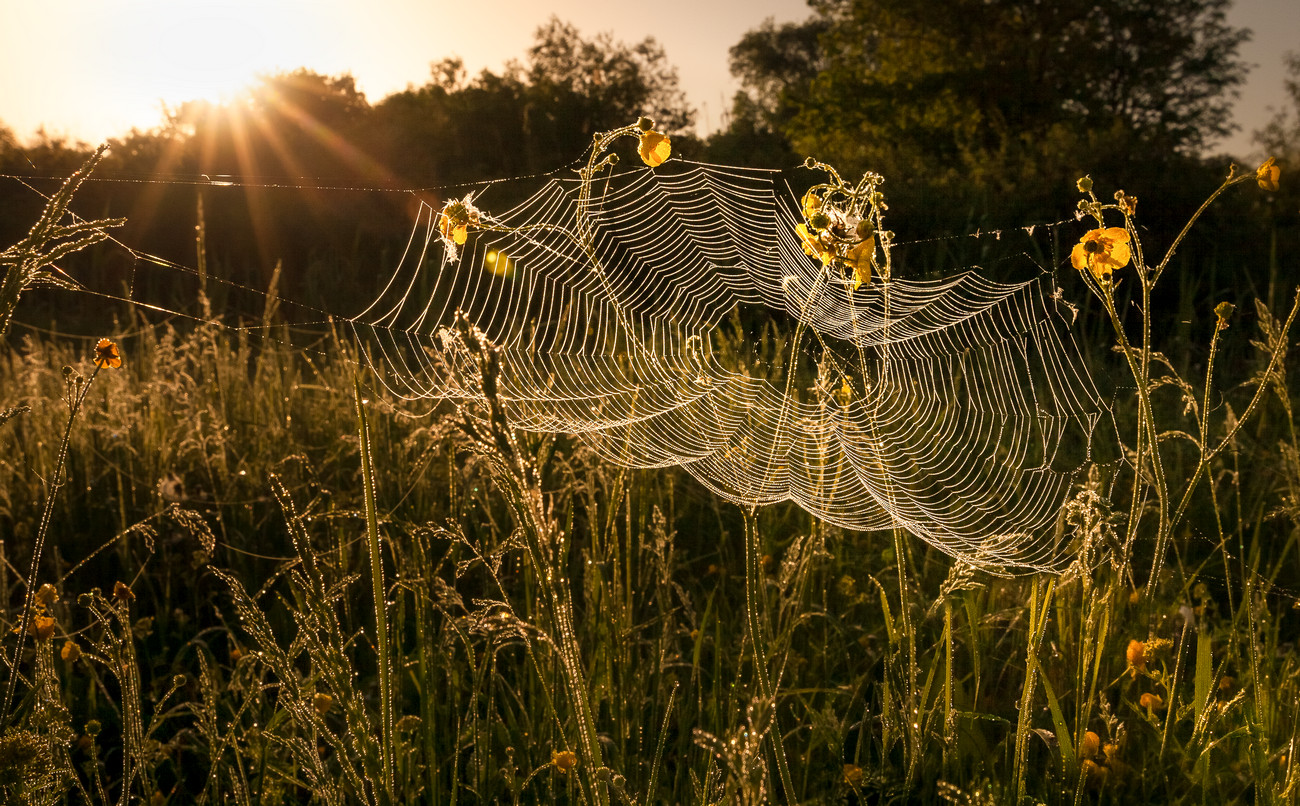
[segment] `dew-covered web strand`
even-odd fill
[[[938,280],[892,279],[852,291],[802,252],[792,195],[773,173],[677,161],[653,171],[639,169],[602,176],[579,228],[581,181],[557,178],[508,212],[484,213],[484,225],[457,261],[439,260],[437,238],[413,236],[435,253],[402,265],[367,314],[351,320],[368,359],[395,395],[472,402],[479,393],[452,326],[461,315],[501,350],[501,393],[516,428],[578,434],[609,460],[637,467],[681,466],[715,492],[746,507],[791,500],[817,516],[851,529],[904,528],[955,556],[992,570],[1055,568],[1062,562],[1052,527],[1078,466],[1059,468],[1061,439],[1072,429],[1084,445],[1107,410],[1041,275],[1022,283],[998,283],[968,269]],[[718,334],[736,313],[772,315],[793,323],[783,356],[739,356],[722,348]],[[807,366],[823,364],[849,377],[810,389]],[[763,360],[783,366],[776,383],[753,372]],[[837,399],[833,391],[842,381],[851,399]],[[571,235],[581,229],[590,255]],[[431,210],[421,226],[435,226]]]
[[[486,218],[454,262],[445,258],[434,209],[422,206],[396,270],[381,282],[381,291],[355,314],[297,305],[305,326],[339,323],[355,332],[361,356],[392,394],[414,401],[472,402],[482,396],[453,328],[460,314],[501,350],[502,394],[513,427],[578,435],[609,460],[636,468],[680,466],[714,492],[745,507],[791,500],[818,517],[852,530],[903,528],[955,556],[994,571],[1060,568],[1063,559],[1052,527],[1082,458],[1060,455],[1067,432],[1085,447],[1107,408],[1083,365],[1046,274],[1020,283],[997,283],[973,268],[930,280],[897,277],[852,291],[804,253],[794,228],[802,219],[780,173],[673,160],[659,168],[604,173],[593,182],[585,224],[592,255],[574,242],[582,180],[562,171],[550,174],[541,188],[509,210],[491,210],[491,193],[475,196]],[[760,344],[722,336],[738,319],[786,321],[784,352],[764,355]],[[195,273],[194,269],[121,245],[137,258],[138,269]],[[125,295],[86,291],[170,315],[190,316],[137,296],[133,286]],[[249,295],[263,292],[209,275]],[[506,255],[489,268],[487,255]]]

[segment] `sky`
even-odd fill
[[[163,106],[200,98],[215,100],[234,95],[257,75],[302,67],[332,75],[351,73],[371,101],[427,80],[430,63],[452,55],[462,58],[471,75],[483,69],[499,70],[508,59],[523,59],[537,28],[553,14],[576,25],[585,38],[605,31],[630,44],[651,35],[663,45],[696,112],[702,134],[718,128],[737,85],[728,71],[728,50],[746,32],[772,16],[778,23],[804,19],[811,13],[803,0],[658,0],[651,2],[556,0],[543,4],[512,0],[373,0],[363,3],[356,0],[2,0],[0,22],[0,121],[25,140],[42,125],[49,134],[92,142],[160,124]],[[1219,150],[1243,157],[1252,154],[1251,132],[1271,120],[1270,107],[1285,107],[1282,58],[1289,48],[1300,52],[1300,16],[1292,0],[1238,0],[1229,14],[1229,23],[1253,29],[1254,37],[1240,53],[1254,67],[1234,111],[1242,130],[1219,145]]]

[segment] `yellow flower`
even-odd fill
[[[845,262],[853,269],[853,277],[852,290],[856,291],[863,285],[870,284],[872,258],[874,254],[874,238],[868,238],[851,247],[845,256]]]
[[[1086,731],[1082,741],[1079,753],[1080,757],[1084,759],[1090,759],[1096,757],[1101,749],[1101,743],[1098,734],[1092,731]]]
[[[1214,309],[1217,321],[1217,328],[1221,330],[1226,329],[1229,325],[1229,320],[1235,310],[1235,306],[1231,303],[1226,301],[1218,304]],[[1206,598],[1202,596],[1199,598]]]
[[[65,662],[74,663],[81,658],[82,652],[79,646],[73,641],[68,639],[60,650],[60,656]]]
[[[36,601],[38,602],[42,609],[50,608],[59,599],[57,590],[51,583],[45,583],[40,587],[35,596]]]
[[[330,695],[326,693],[316,693],[313,697],[313,706],[315,711],[321,716],[327,714],[332,707],[335,699]]]
[[[843,768],[843,774],[845,781],[855,788],[860,788],[863,782],[864,773],[861,767],[853,764],[845,764]]]
[[[1127,194],[1122,190],[1115,192],[1115,198],[1121,211],[1131,217],[1136,213],[1137,198]]]
[[[1131,640],[1126,650],[1126,658],[1128,665],[1128,669],[1135,680],[1139,673],[1147,671],[1147,656],[1145,644],[1141,641],[1135,640]]]
[[[819,258],[824,265],[830,263],[833,258],[833,253],[815,236],[809,230],[805,224],[797,224],[796,231],[802,243],[803,249],[807,255]]]
[[[1270,157],[1256,169],[1256,177],[1258,185],[1263,189],[1272,192],[1279,190],[1280,167],[1277,165],[1274,157]]]
[[[1131,255],[1128,243],[1130,239],[1129,233],[1124,228],[1112,227],[1103,229],[1095,229],[1087,232],[1071,252],[1071,264],[1079,271],[1087,270],[1100,282],[1108,280],[1113,270],[1123,267],[1129,263]]]
[[[842,380],[842,385],[835,393],[835,398],[841,407],[847,408],[851,403],[853,399],[853,388],[847,377]]]
[[[553,751],[551,762],[554,767],[562,774],[566,774],[577,766],[578,760],[575,753],[568,750],[562,751]]]
[[[96,366],[101,368],[106,366],[110,368],[118,368],[122,366],[122,360],[117,345],[113,342],[106,338],[101,338],[98,342],[95,349],[95,355],[93,360]]]
[[[51,638],[55,631],[56,623],[54,618],[44,615],[37,615],[33,621],[33,631],[36,637],[41,640],[47,640]]]
[[[440,214],[439,221],[439,229],[443,242],[448,245],[464,245],[467,240],[468,227],[479,225],[479,212],[471,203],[469,195],[463,199],[450,201],[444,207]]]
[[[801,205],[805,219],[810,218],[813,214],[821,209],[823,205],[823,200],[813,190],[809,190],[804,195],[801,202]]]
[[[1164,702],[1162,697],[1156,694],[1150,693],[1145,693],[1140,696],[1139,705],[1149,711],[1155,711],[1164,709]]]
[[[640,134],[638,152],[644,163],[653,168],[660,165],[671,156],[670,137],[652,130],[645,130]]]

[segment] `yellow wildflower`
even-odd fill
[[[835,393],[835,398],[841,407],[847,408],[852,402],[854,395],[852,386],[847,377],[842,379],[842,385]]]
[[[561,751],[553,751],[552,754],[551,764],[562,774],[566,774],[577,766],[578,760],[574,752],[567,750]]]
[[[47,640],[51,638],[55,632],[56,624],[54,618],[44,615],[37,615],[33,621],[33,631],[36,637],[41,640]]]
[[[329,712],[332,707],[335,699],[330,695],[326,693],[316,693],[313,697],[313,706],[315,711],[322,717]]]
[[[60,656],[65,662],[74,663],[81,658],[82,652],[78,644],[69,639],[65,642],[60,651]]]
[[[669,137],[653,130],[645,130],[640,134],[638,152],[644,163],[653,168],[660,165],[671,156],[671,145]]]
[[[853,274],[852,290],[856,291],[863,285],[869,284],[871,279],[871,266],[874,253],[874,236],[860,242],[849,249],[843,260],[852,268]]]
[[[1112,227],[1103,229],[1095,229],[1086,233],[1074,247],[1071,253],[1071,264],[1079,271],[1089,271],[1099,283],[1108,280],[1113,270],[1123,267],[1129,263],[1131,256],[1129,244],[1130,236],[1125,228]]]
[[[1129,671],[1134,679],[1141,673],[1146,671],[1147,667],[1147,658],[1146,645],[1141,641],[1135,639],[1131,640],[1126,650],[1126,657]]]
[[[1231,303],[1226,301],[1218,304],[1214,309],[1217,321],[1217,328],[1221,330],[1226,329],[1229,325],[1229,320],[1235,310],[1235,306]],[[1203,594],[1199,598],[1205,598]]]
[[[860,788],[863,782],[864,777],[864,773],[861,767],[853,764],[845,764],[843,768],[843,774],[845,781],[855,788]]]
[[[478,226],[480,221],[479,212],[471,203],[471,196],[468,195],[462,199],[449,201],[444,207],[440,214],[439,221],[439,229],[443,242],[449,246],[457,246],[466,244],[468,228],[472,226]]]
[[[802,243],[803,250],[807,255],[819,258],[823,264],[829,264],[833,258],[833,253],[816,236],[811,233],[805,224],[797,224],[796,231]]]
[[[1280,169],[1274,157],[1270,157],[1256,169],[1256,177],[1258,185],[1263,189],[1272,192],[1279,190]]]
[[[1127,215],[1131,217],[1136,213],[1137,198],[1127,194],[1122,190],[1115,192],[1115,198],[1120,209]]]
[[[57,590],[51,583],[45,583],[38,590],[35,596],[36,600],[44,610],[50,607],[59,600]]]
[[[809,190],[804,195],[801,201],[802,210],[805,218],[810,218],[813,214],[821,209],[823,205],[823,200],[818,196],[814,190]]]
[[[1086,731],[1080,746],[1079,756],[1085,759],[1090,759],[1096,757],[1101,749],[1101,743],[1098,734],[1092,731]]]
[[[118,368],[122,366],[122,360],[117,345],[113,342],[106,338],[101,338],[98,342],[95,349],[95,355],[93,360],[96,366],[102,368],[106,366],[110,368]]]
[[[1159,695],[1151,693],[1145,693],[1140,696],[1139,704],[1141,707],[1146,708],[1148,712],[1162,710],[1164,706],[1163,698]]]

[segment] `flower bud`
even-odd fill
[[[1093,186],[1093,182],[1089,176],[1085,176],[1079,179],[1078,178],[1076,185],[1080,193],[1087,193],[1091,192]]]

